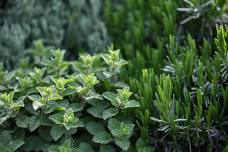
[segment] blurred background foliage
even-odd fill
[[[1,51],[0,60],[11,58],[7,61],[10,66],[17,60],[17,57],[23,55],[23,51],[30,47],[34,40],[41,39],[45,45],[52,46],[68,50],[68,55],[71,57],[77,57],[79,51],[85,50],[91,53],[101,50],[106,46],[108,40],[107,35],[107,31],[103,22],[100,18],[102,8],[102,4],[100,0],[48,0],[50,1],[42,0],[4,0],[0,2],[0,53]]]

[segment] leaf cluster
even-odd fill
[[[12,76],[8,77],[9,73],[1,67],[1,76],[2,78],[0,94],[0,151],[31,151],[64,152],[83,151],[87,150],[91,151],[111,151],[120,150],[127,151],[131,145],[130,138],[132,136],[135,125],[132,117],[124,117],[123,114],[130,108],[139,107],[139,102],[129,99],[133,93],[126,87],[117,87],[116,83],[120,83],[118,80],[118,75],[123,65],[128,63],[120,57],[119,51],[112,48],[104,55],[98,54],[94,56],[87,54],[81,55],[79,61],[66,61],[64,58],[64,51],[60,50],[53,50],[46,48],[39,41],[35,43],[35,49],[32,49],[28,57],[31,63],[15,69]],[[43,52],[34,54],[36,49],[42,49]]]

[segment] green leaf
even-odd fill
[[[24,101],[25,97],[23,96],[19,97],[18,100],[17,99],[15,103],[13,100],[15,92],[14,91],[10,91],[12,92],[6,93],[7,92],[0,94],[0,96],[1,106],[5,106],[10,109],[15,111],[16,109],[17,111],[21,108],[19,107],[24,107],[23,99]]]
[[[75,87],[70,86],[70,87],[65,88],[64,93],[63,91],[63,96],[69,96],[75,94],[77,92],[75,88]]]
[[[9,145],[7,146],[13,151],[15,151],[22,146],[25,142],[23,140],[19,139],[17,140],[11,141]]]
[[[118,65],[122,66],[128,64],[128,62],[122,59],[120,59],[120,62],[119,60]]]
[[[92,90],[94,86],[99,83],[99,79],[98,81],[94,73],[91,73],[86,75],[82,74],[79,74],[77,78],[80,83],[81,81],[81,85],[83,86],[78,86],[77,88],[77,92],[79,92],[79,93],[84,95],[88,93],[89,90],[90,92],[91,88]]]
[[[58,152],[58,146],[56,145],[52,145],[48,147],[48,152]]]
[[[125,151],[127,151],[130,145],[129,139],[126,137],[119,137],[114,139],[116,144],[117,145],[122,149]]]
[[[54,122],[53,121],[49,119],[48,115],[41,115],[40,118],[40,124],[44,126],[53,126],[54,124]]]
[[[63,127],[59,126],[54,126],[50,129],[52,130],[50,132],[52,137],[56,142],[60,137],[61,139],[61,137],[65,131],[65,129]]]
[[[49,101],[53,100],[54,101],[55,100],[59,100],[64,98],[60,95],[58,94],[54,94],[48,98]]]
[[[125,107],[127,108],[130,107],[140,107],[140,103],[138,101],[134,100],[129,100],[126,105]]]
[[[73,112],[77,112],[82,111],[84,107],[84,103],[82,102],[78,103],[73,103],[69,106],[73,109]]]
[[[119,94],[116,94],[112,92],[105,92],[102,94],[104,98],[110,101],[112,105],[118,108],[125,109],[123,108],[138,107],[140,106],[139,102],[138,102],[134,100],[129,100],[129,99],[132,94],[132,92],[130,92],[128,87],[121,89],[117,89],[118,93]]]
[[[35,66],[34,71],[30,72],[29,74],[34,81],[38,82],[42,80],[44,73],[46,69],[44,68],[40,69],[36,67]]]
[[[93,106],[87,109],[87,112],[91,114],[93,116],[99,118],[103,118],[103,114],[105,107],[102,105],[96,105],[98,106]]]
[[[63,124],[63,115],[61,114],[54,114],[50,116],[49,115],[49,119],[56,123],[57,124]]]
[[[28,98],[32,101],[33,101],[32,105],[34,110],[36,110],[42,107],[43,105],[41,102],[41,96],[37,95],[29,95]]]
[[[79,147],[80,149],[81,150],[83,151],[81,152],[94,152],[94,151],[91,145],[90,145],[86,143],[80,143]]]
[[[100,82],[99,81],[99,79],[98,81],[94,73],[91,73],[87,75],[81,74],[80,77],[81,78],[84,85],[86,86],[90,86],[90,87],[95,85]]]
[[[87,122],[85,126],[86,128],[90,134],[95,135],[99,132],[104,132],[105,130],[104,126],[100,123],[96,122],[88,122],[88,124]]]
[[[70,147],[59,146],[58,149],[59,152],[73,152],[73,149]]]
[[[115,93],[111,92],[104,92],[102,95],[104,98],[112,102],[115,102],[116,98],[118,97]]]
[[[12,110],[4,108],[2,108],[4,109],[0,108],[0,124],[2,124],[14,115],[14,112]]]
[[[83,125],[82,121],[76,120],[70,123],[64,124],[64,127],[68,130],[75,128],[84,127],[84,123]]]
[[[4,102],[0,100],[0,107],[4,106]]]
[[[2,101],[5,105],[9,105],[13,103],[14,92],[12,91],[8,93],[4,92],[6,93],[1,93],[0,96],[0,101]]]
[[[113,74],[113,73],[106,71],[103,72],[103,73],[106,79],[110,78]]]
[[[99,94],[93,91],[89,91],[84,97],[84,98],[86,101],[95,99],[102,100],[103,100],[102,96]]]
[[[41,98],[41,96],[37,95],[29,95],[28,97],[31,101],[36,102],[40,102]]]
[[[100,149],[99,152],[115,152],[115,149],[110,145],[100,145]]]
[[[108,121],[108,127],[114,137],[130,137],[132,135],[133,131],[133,129],[135,125],[131,123],[127,123],[121,122],[116,119],[112,118],[111,117]]]
[[[36,88],[39,92],[43,99],[44,99],[48,100],[44,102],[47,102],[53,100],[59,100],[64,98],[60,95],[59,94],[58,95],[54,86],[50,86],[46,87],[46,86],[44,87],[36,87]]]
[[[28,120],[28,117],[24,115],[20,115],[20,117],[19,115],[17,119],[16,117],[16,122],[17,126],[23,128],[27,128],[28,126],[28,121],[25,120]]]
[[[118,114],[119,110],[118,112],[118,109],[112,107],[107,109],[103,112],[103,119],[105,120]]]
[[[108,121],[108,127],[114,137],[120,136],[121,134],[120,126],[121,122],[116,119],[112,118],[111,117]]]
[[[82,127],[84,126],[82,122],[78,120],[80,119],[76,117],[75,118],[74,113],[72,108],[68,108],[70,109],[67,109],[63,115],[63,123],[64,127],[68,130],[74,128]]]
[[[129,100],[130,96],[133,94],[130,90],[129,92],[129,87],[128,87],[121,89],[117,89],[118,93],[118,97],[119,97],[121,101],[125,101],[125,102]]]
[[[101,54],[101,56],[107,65],[109,65],[110,68],[116,70],[114,71],[119,71],[119,69],[124,65],[128,63],[124,60],[120,58],[120,52],[119,54],[120,50],[119,49],[115,50],[114,49],[113,45],[110,45],[112,46],[108,48],[108,52],[110,53],[106,54]]]
[[[1,130],[0,139],[0,143],[2,143],[4,145],[8,145],[10,142],[12,138],[12,137],[9,131],[3,130],[2,132]]]
[[[64,121],[64,123],[70,123],[74,121],[77,121],[78,117],[77,119],[74,115],[73,109],[71,108],[67,109],[64,113],[63,117]]]
[[[23,138],[23,134],[22,137],[22,138],[17,135],[21,135],[20,133],[18,134],[13,134],[11,135],[9,131],[2,131],[0,137],[0,149],[2,148],[3,150],[7,150],[3,147],[5,147],[10,150],[10,152],[16,151],[19,148],[24,144]]]
[[[45,110],[45,113],[48,114],[54,111],[65,111],[69,106],[69,102],[66,100],[61,100],[61,102],[53,101],[49,101],[47,106],[46,104]]]
[[[28,120],[29,129],[30,131],[31,132],[35,130],[40,126],[40,122],[38,117],[36,116],[31,116]]]
[[[4,145],[0,143],[0,151],[3,152],[13,152],[9,149]]]
[[[59,152],[72,152],[73,150],[71,147],[71,143],[70,139],[66,139],[68,140],[65,140],[63,144],[58,147]]]
[[[19,97],[14,103],[13,103],[11,107],[14,109],[21,108],[19,107],[24,107],[24,102],[23,102],[26,97],[24,96]]]
[[[94,135],[92,140],[96,143],[105,144],[109,144],[107,143],[111,142],[112,139],[110,134],[105,131],[101,132],[99,132],[95,135]]]
[[[51,80],[55,83],[56,88],[61,91],[63,91],[65,89],[65,85],[70,82],[69,81],[69,80],[62,77],[58,78],[53,78],[52,76]]]
[[[23,146],[23,150],[26,151],[45,151],[49,145],[48,144],[48,143],[43,140],[38,136],[32,136],[25,138],[25,145]]]
[[[34,101],[32,104],[32,106],[35,111],[45,105],[43,105],[43,104],[37,101]]]
[[[40,126],[38,129],[38,133],[40,137],[44,140],[48,142],[51,142],[53,140],[51,135],[50,132],[51,128],[46,126]]]

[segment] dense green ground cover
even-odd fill
[[[97,0],[68,0],[34,1],[36,0],[10,1],[0,1],[0,33],[0,60],[3,62],[0,67],[0,150],[6,152],[21,151],[77,152],[86,151],[90,152],[97,151],[103,152],[110,151],[148,152],[160,151],[228,151],[228,25],[228,0],[166,0],[162,1],[152,0],[101,1]],[[107,47],[110,42],[114,44]],[[56,50],[58,48],[65,50]]]

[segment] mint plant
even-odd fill
[[[74,113],[72,109],[70,108],[66,110],[63,115],[61,114],[54,114],[50,116],[49,117],[50,121],[51,120],[58,125],[63,125],[67,131],[68,130],[75,128],[82,127],[84,126],[82,122],[76,117],[75,118]]]
[[[2,106],[11,110],[16,111],[20,110],[20,107],[24,107],[23,98],[24,97],[22,97],[16,101],[14,101],[14,92],[12,91],[13,92],[5,93],[0,94],[0,106]]]
[[[86,75],[83,74],[78,76],[78,80],[81,81],[81,86],[77,86],[79,87],[77,89],[79,93],[83,94],[87,94],[90,89],[93,89],[94,86],[99,83],[99,82],[95,76],[95,74],[93,73]]]
[[[111,132],[113,137],[115,137],[114,140],[116,144],[124,150],[127,150],[128,149],[130,145],[129,138],[133,133],[134,124],[130,123],[127,123],[121,122],[113,118],[109,119],[108,123],[108,127]]]
[[[105,92],[103,93],[103,97],[108,100],[111,101],[112,105],[118,109],[123,109],[131,107],[138,107],[140,106],[138,102],[134,100],[129,100],[129,99],[132,94],[133,93],[129,91],[129,88],[125,88],[121,89],[117,89],[118,94],[116,94],[112,92]]]
[[[54,87],[55,86],[51,86],[47,87],[36,87],[36,91],[37,89],[38,91],[39,92],[41,96],[37,95],[31,95],[27,97],[34,102],[31,104],[33,105],[33,109],[36,110],[42,107],[43,106],[44,106],[50,101],[58,100],[62,99],[62,96],[56,93],[56,91]]]
[[[106,54],[103,54],[101,55],[106,64],[109,66],[109,71],[108,71],[104,73],[107,78],[112,76],[113,75],[117,72],[117,73],[119,72],[121,67],[126,64],[128,63],[124,60],[120,58],[120,51],[119,49],[115,50],[114,51],[114,46],[112,45],[108,48],[108,52],[110,53]]]
[[[92,56],[89,54],[81,54],[79,60],[80,61],[77,61],[73,64],[74,68],[78,71],[80,71],[86,74],[91,73],[97,71],[99,71],[100,68],[97,66],[95,65],[99,64],[99,57],[97,56]]]
[[[15,136],[19,129],[23,135],[20,140],[20,143],[11,151],[43,151],[50,152],[54,151],[65,152],[82,151],[86,150],[94,151],[99,150],[104,151],[108,150],[113,151],[116,149],[126,151],[130,148],[130,139],[133,134],[134,124],[133,119],[129,116],[127,121],[123,119],[123,115],[126,111],[125,108],[135,108],[140,106],[138,101],[131,99],[132,93],[128,87],[120,88],[116,88],[115,83],[119,82],[117,74],[120,72],[122,66],[128,62],[120,58],[119,51],[109,51],[105,56],[99,55],[92,56],[90,55],[84,55],[77,61],[64,61],[64,51],[47,49],[39,47],[45,51],[45,56],[39,54],[35,54],[29,56],[34,63],[15,70],[15,74],[8,83],[14,83],[13,88],[5,84],[6,89],[1,91],[0,96],[0,109],[1,113],[0,118],[1,121],[0,130],[10,128],[9,136]],[[10,149],[10,146],[3,144],[3,146],[0,145],[0,150]],[[111,72],[112,73],[108,78],[106,74]],[[2,72],[3,77],[8,73]],[[109,86],[109,91],[106,87],[107,83]],[[38,145],[33,145],[36,140]]]

